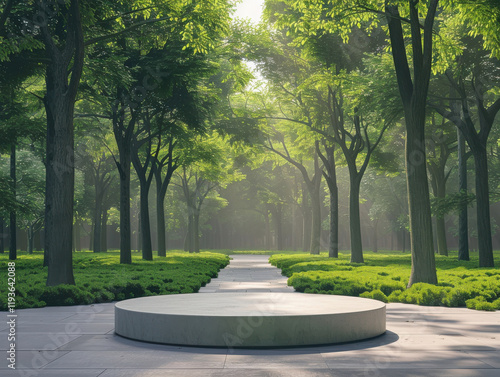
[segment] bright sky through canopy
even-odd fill
[[[255,24],[259,23],[262,13],[262,8],[264,4],[264,0],[244,0],[236,6],[236,11],[233,17],[242,18],[248,18]]]

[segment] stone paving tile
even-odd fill
[[[19,332],[32,333],[55,333],[53,334],[63,333],[75,335],[84,334],[100,334],[108,332],[114,329],[114,323],[48,323],[41,325],[37,324],[26,323],[18,326]]]
[[[167,376],[182,377],[291,377],[365,377],[369,376],[420,377],[424,376],[431,377],[498,377],[498,371],[490,370],[468,370],[452,369],[448,370],[438,369],[431,370],[427,369],[424,370],[420,369],[413,372],[407,369],[399,370],[394,369],[388,370],[378,370],[368,375],[365,370],[340,370],[300,369],[284,368],[279,370],[273,369],[228,369],[224,370],[216,369],[207,370],[201,369],[177,369],[173,370],[163,369],[161,371],[152,369],[140,370],[121,369],[113,370],[106,370],[100,377],[163,377]]]
[[[500,354],[498,351],[488,352],[474,352],[468,351],[467,354],[489,365],[494,368],[500,368]]]
[[[327,353],[322,353],[328,366],[333,369],[340,368],[350,368],[363,367],[368,370],[373,369],[403,369],[407,368],[412,369],[418,369],[422,368],[433,369],[490,369],[494,367],[472,356],[465,352],[457,351],[421,351],[417,352],[394,349],[388,349],[382,351],[371,349],[369,350],[362,350]]]
[[[25,332],[21,324],[20,330],[16,335],[16,348],[18,351],[45,350],[53,351],[66,344],[78,338],[81,335],[76,335],[61,333],[42,333],[44,332],[33,333]],[[5,335],[0,338],[0,351],[8,350],[10,343]]]
[[[17,374],[22,376],[43,377],[100,377],[106,371],[103,369],[82,369],[78,370],[72,369],[39,369],[39,370],[28,372],[23,373],[25,374]]]
[[[28,370],[37,369],[41,368],[63,356],[69,352],[61,351],[46,350],[30,351],[25,351],[21,350],[16,352],[16,369],[23,370]],[[0,376],[7,375],[3,370],[8,369],[6,370],[13,371],[7,367],[8,363],[6,359],[2,357],[2,360],[0,364]],[[23,375],[20,371],[17,375]]]
[[[73,368],[77,369],[94,368],[100,369],[119,368],[143,369],[152,368],[223,368],[226,357],[226,355],[191,353],[172,351],[165,351],[146,349],[139,349],[132,351],[72,351],[50,363],[50,369],[68,369]]]
[[[117,351],[133,351],[148,350],[169,351],[187,354],[190,353],[225,355],[228,350],[221,348],[211,348],[185,347],[150,343],[137,341],[121,337],[115,334],[108,334],[104,335],[83,335],[73,341],[66,344],[60,347],[59,350],[78,351],[106,351],[110,350]]]
[[[235,354],[237,355],[228,354],[226,359],[225,368],[247,368],[256,369],[283,368],[289,368],[295,365],[307,369],[328,369],[328,366],[320,353],[303,353],[291,351],[279,352],[272,352],[272,350],[267,351],[261,351],[255,354]]]

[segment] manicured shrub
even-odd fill
[[[201,286],[206,285],[213,277],[217,276],[219,270],[228,264],[229,259],[227,255],[203,252],[194,254],[182,252],[168,253],[166,258],[160,258],[153,261],[143,261],[139,254],[133,254],[133,263],[129,265],[119,265],[119,252],[110,252],[97,255],[87,252],[78,252],[74,254],[74,271],[76,286],[45,287],[47,270],[42,267],[44,254],[39,252],[32,255],[24,255],[20,252],[16,264],[16,308],[41,307],[48,305],[71,305],[106,302],[148,295],[188,293],[197,292]],[[7,310],[7,285],[0,286],[0,310]],[[0,255],[0,268],[4,268],[8,262],[6,256]]]
[[[349,255],[340,253],[338,259],[329,258],[325,255],[292,254],[274,255],[269,259],[272,264],[282,269],[282,274],[289,277],[288,284],[300,292],[359,296],[372,298],[376,294],[381,301],[396,302],[435,306],[466,307],[481,310],[500,310],[500,270],[496,268],[489,269],[477,268],[478,258],[473,254],[470,262],[456,260],[456,254],[450,253],[450,257],[436,255],[436,262],[439,284],[433,285],[418,283],[407,289],[411,266],[411,258],[409,254],[381,253],[376,254],[365,254],[365,264],[349,264]],[[500,255],[497,251],[494,256],[498,260]]]
[[[44,301],[46,305],[53,306],[65,305],[84,304],[91,304],[94,300],[94,296],[90,292],[82,290],[78,287],[71,285],[61,285],[57,286],[51,287],[46,287],[41,293],[38,300]]]
[[[370,292],[365,292],[361,294],[360,293],[360,297],[369,298],[381,301],[385,303],[389,302],[388,301],[388,299],[386,295],[380,290],[377,289]]]

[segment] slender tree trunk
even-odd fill
[[[330,222],[329,257],[338,258],[339,244],[339,236],[338,221],[339,217],[338,204],[338,188],[335,182],[335,189],[333,190],[330,189]]]
[[[101,252],[107,252],[107,229],[108,211],[107,209],[103,209],[102,215],[101,226],[101,242],[100,249],[101,247]]]
[[[446,233],[445,220],[444,216],[441,216],[436,218],[436,229],[437,245],[438,253],[439,255],[448,256],[448,250],[447,246]]]
[[[40,251],[41,249],[42,251],[41,244],[41,231],[39,226],[38,229],[38,230],[34,232],[34,250]]]
[[[93,249],[94,231],[94,224],[92,221],[92,224],[90,226],[89,243],[89,250],[92,251]]]
[[[157,205],[157,224],[158,256],[160,257],[166,257],[166,231],[165,218],[164,201],[164,197],[157,189],[157,195],[156,199]]]
[[[271,231],[269,217],[269,212],[266,207],[264,219],[265,219],[265,246],[266,250],[271,250],[272,246],[271,241]]]
[[[282,212],[281,203],[277,203],[276,206],[275,210],[273,212],[273,220],[275,229],[276,241],[276,246],[277,250],[283,250],[283,239]]]
[[[4,226],[4,218],[2,217],[0,217],[0,254],[4,254],[5,250],[5,242],[6,234],[3,232],[5,231]]]
[[[120,264],[132,264],[131,251],[131,225],[130,202],[130,168],[131,170],[130,144],[117,141],[119,146],[120,160],[119,164],[120,186]]]
[[[486,148],[478,148],[473,151],[476,171],[476,190],[477,212],[478,233],[479,267],[494,267],[494,263],[492,247],[491,224],[490,215],[489,192],[487,153]]]
[[[186,197],[188,214],[188,223],[186,236],[185,240],[184,249],[185,251],[189,251],[190,253],[194,251],[194,245],[193,241],[194,237],[194,204],[192,203],[192,199],[190,195]]]
[[[10,260],[17,260],[17,227],[16,212],[14,208],[10,213],[10,223],[9,227],[10,233],[9,259]],[[14,142],[11,146],[10,163],[10,167],[11,189],[13,198],[16,198],[16,147]]]
[[[444,215],[440,216],[439,214],[435,216],[436,225],[436,229],[437,249],[440,255],[448,256],[448,250],[447,246],[446,233],[445,220]],[[434,196],[439,199],[444,199],[446,195],[445,193],[446,189],[446,180],[444,170],[441,170],[441,168],[437,167],[432,174],[434,182],[432,186],[434,191]]]
[[[194,214],[193,217],[193,229],[192,236],[193,252],[198,253],[200,252],[200,231],[199,227],[200,227],[199,221],[200,217],[200,210],[196,209]]]
[[[311,242],[311,229],[312,219],[311,214],[310,197],[305,186],[305,181],[302,185],[302,202],[303,224],[303,238],[302,236],[303,244],[302,248],[304,252],[309,249]]]
[[[318,154],[322,160],[327,172],[323,174],[328,186],[330,197],[330,216],[329,239],[329,257],[338,258],[339,240],[339,222],[338,199],[338,189],[336,171],[336,165],[334,153],[335,151],[335,146],[333,145],[330,147],[324,144],[326,155],[321,154],[318,145]]]
[[[321,205],[320,200],[319,185],[315,185],[316,187],[312,190],[311,195],[312,219],[311,239],[310,250],[310,254],[319,254],[320,252],[321,223]]]
[[[32,226],[28,226],[27,231],[27,238],[28,244],[27,251],[29,255],[33,254],[34,235],[33,227]]]
[[[469,255],[468,232],[468,214],[467,203],[464,202],[461,206],[459,212],[459,241],[458,260],[462,260],[469,261],[470,259]],[[465,139],[461,131],[457,129],[459,168],[459,192],[463,195],[467,195],[468,190],[467,185],[467,161],[465,149]]]
[[[376,253],[378,252],[378,224],[379,220],[377,218],[374,222],[374,226],[373,231],[374,229],[373,238],[373,252]]]
[[[142,259],[147,260],[153,260],[152,250],[151,233],[149,214],[148,188],[146,184],[141,182],[140,187],[140,209],[141,229],[142,251]]]
[[[405,253],[406,251],[406,230],[404,229],[403,228],[401,232],[402,236],[402,252]]]
[[[354,174],[350,174],[350,192],[349,205],[350,227],[351,249],[351,263],[364,263],[362,244],[361,227],[360,222],[359,201],[360,183],[360,179]]]
[[[140,211],[139,209],[137,223],[138,224],[137,231],[136,243],[137,251],[138,252],[142,251],[142,235],[141,237],[142,232],[142,228]]]
[[[81,223],[79,219],[75,222],[74,229],[74,235],[75,241],[74,239],[75,246],[75,250],[77,251],[81,251]]]
[[[5,239],[7,236],[6,232],[5,234],[5,228],[4,221],[3,217],[0,217],[0,254],[4,254],[5,252]]]
[[[101,233],[102,227],[101,223],[102,209],[102,194],[99,182],[100,179],[99,174],[96,174],[95,195],[94,218],[94,225],[93,246],[93,250],[95,254],[101,252]]]

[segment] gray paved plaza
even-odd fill
[[[400,304],[387,304],[387,333],[371,340],[339,345],[282,349],[248,350],[180,347],[145,343],[125,339],[114,334],[114,303],[72,307],[49,307],[17,310],[17,370],[9,370],[5,356],[0,367],[0,376],[97,377],[212,376],[258,377],[263,376],[295,376],[299,377],[336,376],[500,376],[500,312],[482,312],[459,308],[424,307]],[[286,286],[286,277],[281,276],[280,271],[267,263],[268,256],[236,255],[228,267],[220,272],[219,277],[200,290],[204,295],[217,292],[292,292],[291,288]],[[4,320],[0,326],[0,349],[8,355],[7,326],[7,314],[3,312]]]

